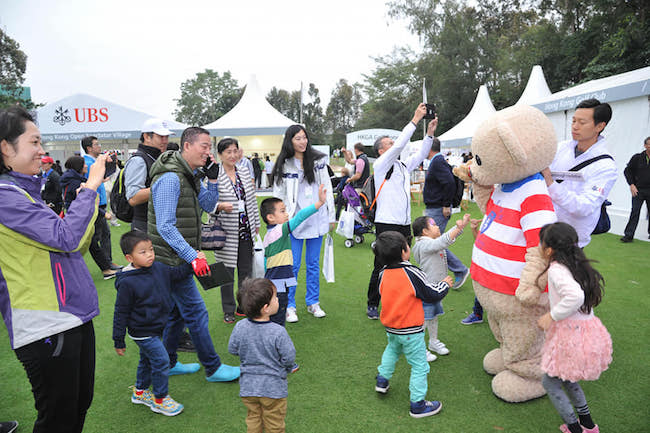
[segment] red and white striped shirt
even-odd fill
[[[491,195],[486,207],[486,212],[473,248],[471,270],[473,280],[485,287],[504,294],[514,295],[524,266],[526,250],[539,244],[539,231],[542,226],[558,221],[544,180],[540,173],[514,183],[497,185]]]

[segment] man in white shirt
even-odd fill
[[[418,152],[410,156],[405,162],[401,162],[398,158],[415,131],[418,123],[423,119],[426,113],[426,105],[422,102],[417,108],[411,121],[404,128],[395,142],[387,136],[378,138],[374,145],[375,151],[379,155],[374,164],[374,180],[377,197],[375,219],[375,226],[377,235],[387,231],[398,231],[411,241],[410,172],[419,166],[429,153],[438,122],[437,118],[432,119],[428,126],[426,135]],[[378,309],[380,298],[378,283],[378,278],[381,268],[376,259],[370,280],[368,290],[368,297],[367,318],[375,320],[379,318]]]
[[[602,203],[606,200],[617,178],[616,165],[607,148],[607,140],[601,134],[613,114],[610,105],[594,99],[588,99],[579,103],[573,116],[571,133],[573,139],[559,143],[556,155],[549,168],[544,169],[541,173],[544,177],[559,221],[570,224],[576,229],[579,239],[578,245],[582,248],[589,244],[592,233],[600,217]],[[571,168],[597,157],[601,158],[572,173],[568,173]]]

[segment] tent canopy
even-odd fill
[[[603,102],[613,102],[645,95],[650,95],[650,67],[646,67],[628,72],[583,83],[553,94],[539,100],[535,101],[534,106],[546,113],[551,113],[566,110],[573,110],[580,101],[591,98],[595,98]]]
[[[105,140],[122,139],[138,139],[141,134],[141,127],[145,120],[156,116],[135,110],[86,94],[75,94],[44,106],[36,110],[36,121],[38,125],[44,142],[79,140],[88,135],[93,135]],[[167,125],[177,136],[188,126],[175,121],[166,121]]]
[[[211,135],[218,137],[231,136],[245,136],[256,135],[260,136],[271,135],[283,135],[287,128],[297,122],[284,116],[270,104],[262,93],[256,78],[252,75],[240,100],[235,107],[216,121],[202,127],[210,131]]]
[[[551,92],[545,79],[541,65],[534,65],[526,86],[521,96],[515,105],[525,104],[527,105],[531,105],[550,96]]]
[[[466,117],[455,126],[438,137],[442,145],[447,148],[452,147],[469,147],[471,143],[471,139],[477,127],[493,113],[496,111],[492,103],[487,89],[485,85],[481,85],[478,92],[476,99],[472,108]]]

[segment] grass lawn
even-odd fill
[[[450,292],[443,302],[446,313],[440,320],[439,336],[452,352],[430,364],[428,398],[443,401],[443,412],[430,418],[414,419],[408,416],[408,391],[409,367],[402,357],[399,362],[387,396],[374,392],[376,369],[386,342],[385,332],[380,322],[368,320],[365,315],[367,285],[372,265],[371,236],[362,244],[346,250],[341,237],[335,235],[336,283],[328,284],[321,279],[321,305],[327,313],[327,318],[316,319],[307,313],[303,301],[298,302],[299,323],[286,325],[296,347],[300,370],[289,378],[288,432],[414,432],[433,431],[445,433],[508,432],[556,432],[562,421],[546,397],[520,404],[509,404],[499,400],[491,393],[490,378],[482,369],[482,356],[497,345],[487,324],[464,326],[458,322],[471,310],[473,295],[470,279],[460,290]],[[604,432],[647,432],[650,419],[649,328],[650,244],[638,241],[623,245],[614,234],[597,235],[586,250],[587,256],[600,262],[595,266],[606,276],[605,300],[595,311],[613,336],[615,360],[597,382],[584,382],[583,386],[595,420]],[[127,339],[127,356],[116,356],[111,337],[115,293],[113,281],[104,281],[88,254],[87,260],[99,294],[101,313],[94,321],[97,349],[95,396],[86,420],[85,432],[245,432],[245,409],[238,396],[238,383],[214,384],[206,382],[202,369],[198,374],[170,377],[170,394],[185,406],[184,414],[171,418],[155,414],[145,407],[131,404],[129,386],[134,383],[138,356],[137,346]],[[31,431],[35,415],[31,390],[24,370],[10,349],[6,331],[0,331],[0,421],[16,419],[20,422],[19,432]],[[219,289],[202,292],[210,314],[210,328],[215,347],[225,363],[237,365],[239,360],[226,352],[232,325],[223,324]],[[467,265],[470,261],[472,238],[468,229],[452,249]],[[117,246],[120,234],[127,229],[125,223],[119,228],[112,228],[114,261],[125,264]],[[196,362],[196,354],[180,353],[181,362]],[[304,270],[299,279],[298,297],[304,300]],[[415,205],[413,211],[414,217],[422,214],[423,207]],[[472,214],[478,218],[479,211],[473,205]]]

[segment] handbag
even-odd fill
[[[260,235],[258,234],[256,238],[255,242],[253,246],[254,253],[253,254],[253,261],[252,278],[263,278],[265,275],[264,250],[264,245]]]
[[[591,234],[595,235],[600,234],[606,233],[610,230],[611,226],[611,222],[609,216],[608,216],[606,207],[612,204],[607,199],[601,204],[600,216],[598,221],[594,229]],[[603,154],[587,160],[575,166],[567,171],[578,171],[592,163],[602,159],[606,159],[608,158],[613,160],[612,156],[607,154]],[[558,179],[556,182],[560,183],[563,181]]]
[[[201,229],[201,250],[220,250],[225,246],[226,240],[226,233],[215,216],[211,216],[208,223],[202,224]]]
[[[322,271],[325,279],[327,283],[335,283],[334,260],[334,249],[333,240],[330,234],[328,233],[325,238],[324,252],[323,261]]]

